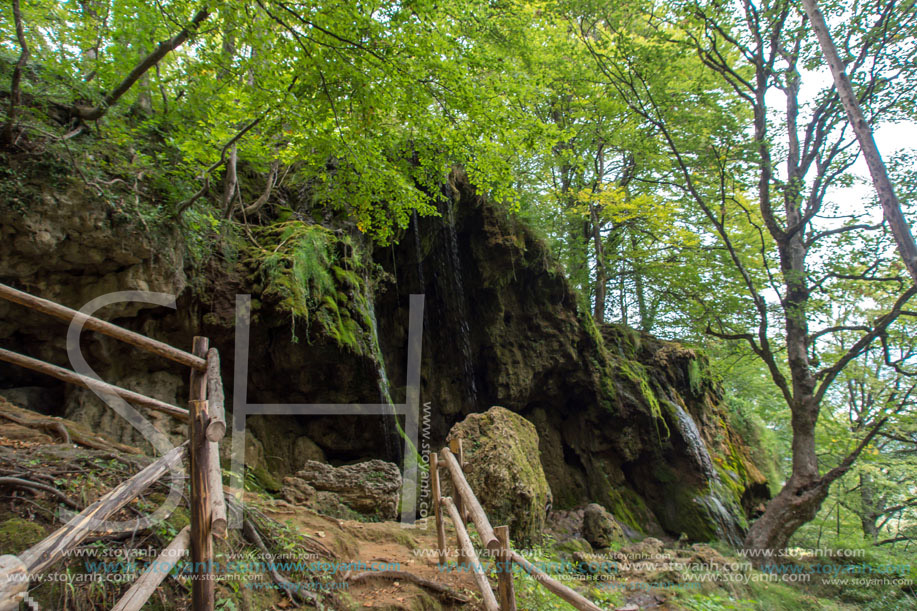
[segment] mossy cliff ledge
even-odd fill
[[[177,346],[188,347],[192,335],[206,335],[220,351],[229,407],[232,403],[235,294],[252,294],[252,319],[247,400],[252,403],[376,403],[387,395],[404,402],[409,295],[425,294],[421,396],[426,446],[438,450],[454,423],[498,404],[530,421],[537,432],[540,459],[555,508],[570,508],[597,501],[627,529],[706,540],[740,533],[750,512],[768,497],[765,479],[752,463],[744,441],[727,423],[720,387],[709,372],[702,353],[622,327],[595,325],[541,242],[526,226],[478,195],[461,172],[453,172],[439,200],[440,217],[414,218],[395,245],[373,249],[355,228],[330,222],[290,194],[280,194],[302,223],[275,223],[253,237],[275,257],[271,259],[238,248],[235,254],[195,251],[195,242],[172,224],[127,214],[73,177],[58,173],[43,181],[44,169],[19,164],[16,197],[2,201],[0,281],[77,308],[106,292],[133,288],[178,294],[177,310],[127,303],[100,310],[101,317]],[[401,464],[400,440],[390,417],[310,417],[248,417],[250,455],[262,480],[278,482],[299,470],[308,458],[338,465],[376,457]],[[82,350],[104,380],[143,391],[136,375],[148,376],[161,399],[181,405],[187,398],[187,371],[112,340],[87,333]],[[29,372],[0,363],[0,390],[13,389],[36,409],[81,420],[128,444],[139,440],[91,395]],[[0,340],[6,348],[66,366],[66,326],[0,302]]]

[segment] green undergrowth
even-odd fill
[[[259,246],[248,246],[244,252],[251,273],[250,279],[261,291],[264,298],[276,300],[278,307],[290,314],[293,339],[298,342],[297,327],[303,326],[307,340],[322,335],[356,354],[373,356],[372,330],[374,324],[369,298],[376,269],[368,254],[348,234],[298,220],[292,220],[254,229],[253,234]]]

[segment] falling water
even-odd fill
[[[380,402],[389,406],[391,413],[382,417],[383,427],[383,434],[387,459],[393,460],[400,465],[401,456],[395,411],[378,333],[378,325],[374,307],[373,295],[367,290],[366,301],[367,318],[370,324],[370,344],[371,354],[377,366],[377,381],[379,392]]]
[[[741,545],[743,539],[740,525],[737,520],[736,515],[741,509],[737,507],[715,468],[700,432],[694,420],[678,402],[662,398],[674,412],[677,418],[676,425],[692,456],[706,477],[708,484],[708,493],[694,498],[694,502],[701,506],[716,527],[717,536],[737,547]]]
[[[686,443],[691,454],[695,461],[709,481],[719,481],[719,475],[714,466],[699,430],[692,417],[676,401],[666,401],[676,414],[678,429]]]
[[[456,229],[453,193],[451,186],[447,183],[445,187],[446,230],[449,243],[447,251],[448,267],[448,274],[451,280],[451,301],[454,306],[459,329],[459,339],[463,362],[463,372],[473,409],[478,404],[476,381],[474,373],[468,317]]]
[[[712,482],[710,493],[696,497],[693,501],[700,505],[715,524],[717,536],[727,541],[734,547],[741,547],[743,540],[742,533],[734,513],[727,508],[721,499],[724,498],[724,492],[718,489],[724,484],[720,482]]]

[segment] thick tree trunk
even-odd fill
[[[815,394],[816,384],[809,362],[809,341],[807,311],[809,295],[805,269],[806,250],[802,231],[790,235],[781,232],[776,235],[786,293],[783,301],[787,356],[792,384],[791,418],[792,434],[792,475],[778,495],[768,503],[764,513],[750,528],[744,546],[751,551],[749,558],[753,563],[760,565],[780,559],[772,553],[786,548],[790,538],[797,529],[815,517],[829,490],[831,481],[820,476],[817,456],[815,432],[820,406]],[[787,196],[784,201],[787,226],[792,226],[800,222],[801,216],[797,197]],[[797,168],[791,166],[788,173],[792,176]]]
[[[790,538],[797,529],[814,518],[828,493],[829,486],[818,482],[799,482],[791,478],[777,496],[768,503],[764,514],[754,522],[747,533],[744,545],[747,551],[747,559],[756,566],[780,562],[781,558],[776,552],[787,548]]]

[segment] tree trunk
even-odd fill
[[[872,131],[863,114],[846,72],[845,67],[834,44],[822,13],[818,8],[816,0],[803,0],[804,8],[818,39],[824,55],[832,73],[838,93],[869,169],[885,217],[897,244],[900,256],[912,278],[917,282],[917,247],[908,223],[903,214],[892,184],[873,137]]]
[[[170,52],[182,45],[209,15],[209,11],[205,8],[198,11],[194,16],[190,25],[184,28],[171,39],[159,43],[156,48],[131,70],[128,74],[104,99],[97,107],[76,106],[72,108],[72,112],[75,117],[85,120],[96,120],[102,117],[112,105],[116,103],[147,71],[153,67]]]
[[[7,122],[3,127],[0,139],[5,146],[11,146],[15,140],[14,134],[17,109],[21,101],[21,79],[22,71],[30,55],[29,47],[25,38],[19,0],[12,0],[12,5],[16,34],[21,51],[17,62],[14,67],[11,79],[8,114]]]
[[[787,548],[790,538],[797,529],[814,518],[828,493],[829,487],[820,482],[798,483],[791,478],[778,495],[767,504],[764,514],[754,522],[747,533],[744,545],[747,551],[747,559],[756,566],[781,562],[781,557],[775,552]]]
[[[606,306],[607,296],[607,287],[608,277],[601,234],[601,227],[596,209],[594,205],[590,204],[590,214],[592,229],[592,238],[594,246],[596,262],[595,300],[593,317],[598,324],[603,323]]]
[[[647,306],[643,274],[639,271],[631,256],[631,270],[634,276],[634,285],[640,322],[640,329],[645,332],[650,332],[653,325],[653,318]],[[630,241],[631,252],[635,254],[637,245],[636,237],[633,232],[628,232]]]
[[[816,445],[815,432],[820,406],[815,394],[816,382],[810,366],[808,353],[809,343],[807,312],[809,293],[805,270],[806,249],[802,231],[790,235],[781,233],[774,236],[777,243],[786,293],[783,302],[787,357],[792,384],[791,418],[792,434],[792,475],[778,495],[768,503],[764,513],[750,528],[744,546],[751,551],[750,560],[757,564],[766,563],[780,557],[766,554],[786,548],[792,534],[801,526],[814,518],[828,493],[831,481],[820,477]],[[797,197],[785,197],[784,202],[787,226],[792,226],[800,222],[801,214]],[[791,166],[789,172],[792,176],[796,168]]]
[[[861,473],[859,477],[861,508],[859,515],[863,532],[864,538],[875,544],[878,540],[878,535],[879,529],[877,525],[877,520],[879,516],[876,506],[875,491],[871,477],[866,473]]]

